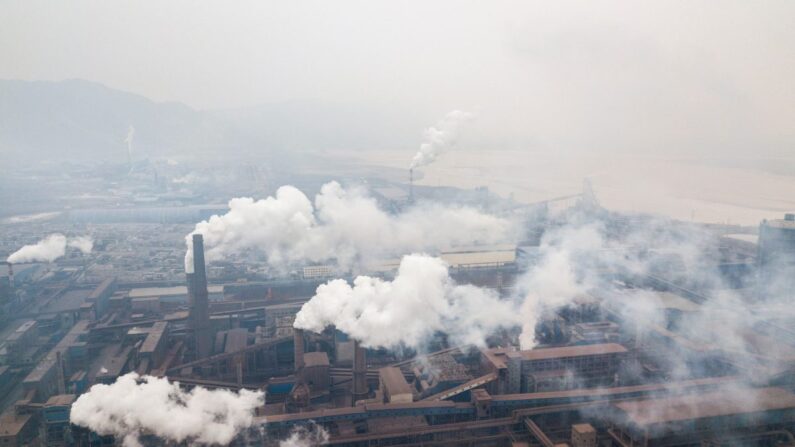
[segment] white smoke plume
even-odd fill
[[[264,393],[244,389],[237,393],[226,390],[212,390],[196,387],[189,391],[183,391],[176,382],[170,382],[166,379],[130,373],[120,377],[112,385],[98,384],[77,399],[71,408],[70,423],[88,428],[101,435],[113,435],[122,439],[125,446],[130,447],[140,446],[139,435],[152,435],[177,443],[188,443],[225,445],[230,443],[236,435],[252,425],[255,409],[264,404]]]
[[[591,278],[579,276],[576,267],[585,263],[587,256],[602,246],[604,242],[598,230],[590,225],[582,227],[568,227],[545,236],[540,247],[540,260],[520,280],[517,288],[522,297],[520,309],[522,329],[519,340],[521,349],[532,349],[537,343],[535,336],[535,327],[545,312],[552,312],[571,303],[577,298],[583,296],[589,288]]]
[[[412,169],[433,163],[441,154],[451,149],[456,143],[462,125],[473,118],[473,114],[459,110],[455,110],[450,112],[440,121],[436,125],[425,130],[423,141],[419,150],[413,158],[410,167]]]
[[[128,163],[132,163],[133,142],[135,134],[135,128],[130,124],[126,138],[124,140],[127,146],[128,156]]]
[[[93,246],[93,242],[91,238],[87,236],[68,238],[62,234],[58,233],[54,233],[34,244],[24,246],[9,256],[7,261],[11,263],[34,262],[51,262],[63,256],[64,256],[67,246],[76,248],[85,254],[91,253]]]
[[[423,255],[416,254],[403,257],[396,277],[391,281],[365,276],[357,276],[352,287],[344,280],[333,280],[319,287],[314,297],[305,303],[297,315],[294,324],[296,328],[319,332],[331,325],[360,341],[366,347],[390,347],[405,346],[418,348],[436,332],[446,333],[458,343],[482,346],[487,336],[499,328],[518,324],[518,316],[513,302],[500,299],[494,291],[467,285],[456,285],[449,276],[447,266],[441,259]]]
[[[67,239],[67,246],[78,249],[85,254],[91,253],[93,249],[93,239],[88,236],[80,236],[76,237]]]
[[[468,207],[452,207],[430,204],[420,204],[398,215],[391,215],[380,209],[376,201],[364,191],[356,188],[346,189],[336,182],[329,182],[322,187],[313,204],[304,193],[292,186],[284,186],[278,189],[275,195],[265,199],[237,198],[229,202],[229,211],[223,215],[216,215],[197,224],[193,232],[186,237],[187,251],[185,259],[186,272],[192,271],[192,234],[203,234],[207,260],[211,261],[252,250],[258,250],[266,254],[270,266],[278,268],[294,262],[308,262],[334,261],[343,268],[364,264],[386,256],[400,256],[410,252],[439,250],[461,245],[490,244],[506,241],[512,237],[513,226],[508,220],[483,213]]]
[[[316,447],[326,445],[329,440],[329,434],[324,428],[316,424],[312,424],[307,427],[301,426],[294,428],[288,438],[281,441],[280,440],[279,447]]]

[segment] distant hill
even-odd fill
[[[199,111],[180,103],[159,103],[142,96],[109,88],[101,84],[80,80],[71,80],[59,82],[0,80],[0,157],[34,161],[40,158],[109,161],[123,162],[127,157],[125,138],[130,124],[135,127],[133,150],[136,158],[192,153],[199,154],[259,154],[310,149],[352,149],[414,147],[419,141],[421,129],[428,123],[421,118],[386,108],[304,101],[220,111]]]
[[[197,143],[197,138],[206,132],[203,114],[179,103],[156,103],[144,97],[108,88],[100,84],[78,80],[58,82],[33,82],[0,80],[0,145],[4,153],[22,157],[60,157],[78,159],[125,160],[127,151],[124,140],[130,125],[135,127],[134,151],[149,154],[184,150]]]

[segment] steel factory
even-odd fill
[[[445,334],[436,334],[423,350],[374,348],[331,326],[320,333],[294,328],[295,316],[332,271],[321,265],[306,265],[302,274],[270,280],[242,281],[231,273],[209,275],[202,234],[192,235],[192,270],[181,284],[165,281],[130,281],[112,277],[92,283],[70,281],[68,262],[50,272],[42,293],[26,298],[37,304],[0,333],[0,389],[5,409],[0,417],[0,447],[114,445],[121,440],[70,423],[70,406],[96,384],[111,384],[127,373],[165,378],[187,390],[194,388],[262,391],[266,395],[247,434],[232,441],[236,445],[277,444],[300,426],[327,432],[327,445],[352,446],[624,446],[795,445],[795,334],[785,313],[749,315],[739,325],[727,311],[708,314],[715,328],[732,321],[732,344],[692,330],[715,297],[731,293],[752,310],[769,295],[792,290],[795,244],[795,215],[781,219],[762,222],[758,229],[726,226],[705,226],[697,229],[710,237],[706,267],[723,279],[720,287],[683,268],[676,256],[656,247],[619,244],[603,249],[602,257],[646,257],[654,267],[641,273],[596,259],[585,263],[598,284],[545,313],[535,325],[536,346],[523,350],[512,327],[489,335],[482,346],[455,345]],[[486,288],[507,300],[520,288],[522,274],[538,262],[541,234],[558,223],[551,219],[531,230],[521,244],[454,249],[440,253],[456,283]],[[580,205],[611,234],[624,234],[629,227],[651,225],[640,217],[623,215]],[[20,301],[42,267],[10,264],[2,279]],[[652,319],[643,320],[625,309],[643,296]],[[396,261],[384,260],[371,273],[386,278],[395,275]],[[696,224],[673,222],[669,226],[689,229]]]

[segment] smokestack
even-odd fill
[[[293,328],[294,336],[294,359],[295,371],[297,374],[304,365],[303,361],[304,351],[304,345],[303,330],[301,329]]]
[[[365,348],[361,347],[359,341],[354,341],[353,377],[353,394],[352,405],[355,406],[356,401],[368,398],[368,388],[366,378],[367,369],[366,364],[366,352]]]
[[[189,296],[190,300],[190,321],[193,327],[195,339],[196,358],[200,359],[208,357],[210,353],[211,334],[210,333],[208,295],[203,244],[203,236],[200,234],[194,234],[192,239],[193,245],[193,274],[187,274]]]

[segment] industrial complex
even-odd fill
[[[713,301],[728,294],[743,302],[743,309],[755,309],[770,296],[791,296],[795,248],[795,215],[761,223],[758,229],[726,226],[698,226],[697,231],[709,236],[699,267],[714,272],[721,284],[704,280],[691,264],[684,269],[680,255],[649,242],[621,240],[630,227],[654,225],[650,219],[608,212],[590,203],[580,203],[574,211],[530,228],[521,244],[460,248],[440,252],[455,283],[486,288],[507,301],[521,289],[522,275],[540,260],[542,234],[576,219],[591,219],[616,241],[574,274],[598,277],[580,295],[544,312],[535,326],[536,346],[523,350],[510,326],[487,336],[484,345],[458,345],[439,333],[422,350],[373,348],[331,326],[319,333],[293,328],[296,314],[334,270],[317,262],[275,278],[245,278],[245,260],[207,264],[202,234],[192,235],[192,271],[175,282],[172,271],[146,277],[97,277],[97,260],[87,268],[78,254],[52,264],[7,265],[2,275],[6,316],[0,336],[0,447],[112,445],[122,440],[70,423],[70,407],[96,384],[111,384],[127,373],[165,378],[187,390],[194,388],[264,391],[265,403],[256,410],[252,425],[232,442],[241,445],[277,444],[301,426],[326,432],[328,445],[353,446],[632,446],[795,445],[795,334],[786,312],[760,312],[738,325],[733,314],[713,311]],[[385,278],[394,277],[397,261],[386,259],[372,267],[370,274]],[[150,249],[151,261],[174,265],[179,254]],[[624,263],[604,262],[613,259],[648,259],[645,271],[631,271]],[[695,224],[669,221],[658,233],[694,230]],[[711,338],[693,328],[705,313],[717,335]],[[720,339],[724,321],[732,321],[732,344]],[[643,297],[648,321],[629,311]],[[98,241],[109,249],[120,242]],[[142,433],[144,444],[157,444]]]

